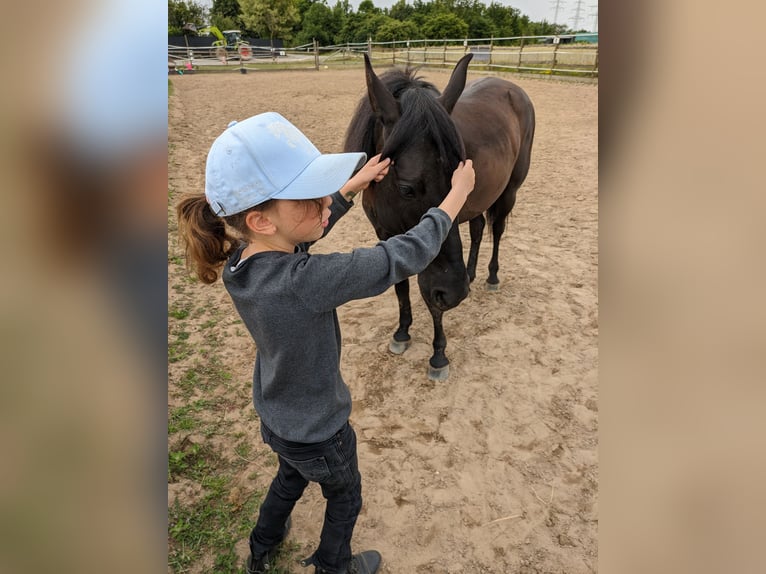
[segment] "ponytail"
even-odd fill
[[[200,194],[183,198],[177,205],[176,209],[179,225],[179,234],[185,246],[186,261],[187,269],[195,273],[204,284],[212,284],[217,280],[223,263],[230,257],[240,241],[238,237],[230,234],[223,219],[215,215],[208,204],[204,195]]]

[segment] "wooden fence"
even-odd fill
[[[363,53],[367,54],[375,66],[397,65],[453,67],[458,60],[469,52],[474,55],[470,65],[471,69],[589,77],[598,77],[598,44],[593,42],[564,43],[559,36],[530,36],[506,38],[422,40],[384,42],[348,43],[342,45],[320,46],[316,43],[291,48],[267,49],[254,47],[249,57],[242,57],[234,50],[213,54],[206,50],[197,52],[187,47],[169,46],[169,66],[177,70],[210,69],[216,67],[234,66],[243,69],[279,64],[279,68],[293,68],[298,69],[357,65],[361,63]]]

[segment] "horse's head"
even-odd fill
[[[440,204],[450,190],[452,173],[465,156],[463,141],[450,115],[465,85],[468,63],[473,55],[467,54],[457,64],[442,95],[433,85],[414,76],[414,72],[395,70],[376,76],[366,55],[365,60],[368,102],[363,102],[360,109],[369,105],[366,123],[367,137],[357,142],[370,156],[380,152],[383,158],[390,157],[393,163],[388,176],[378,183],[373,182],[363,198],[365,211],[377,229],[387,236],[402,233],[414,226],[429,208]],[[443,311],[456,306],[468,295],[469,285],[458,227],[455,223],[438,256],[418,277],[419,285],[427,304]],[[348,132],[355,129],[353,123]]]

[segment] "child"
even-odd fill
[[[374,549],[352,556],[350,542],[362,502],[355,433],[349,422],[352,398],[340,372],[341,336],[335,308],[351,300],[375,296],[426,267],[436,255],[475,182],[471,159],[460,163],[452,177],[452,189],[438,208],[431,208],[410,231],[369,248],[324,255],[309,255],[308,246],[325,235],[353,204],[351,198],[388,174],[391,160],[376,156],[365,163],[365,153],[322,154],[298,129],[277,113],[267,112],[230,125],[213,144],[207,157],[205,194],[182,199],[177,208],[188,264],[206,284],[215,282],[222,267],[223,282],[257,347],[253,379],[253,401],[261,422],[261,437],[278,456],[279,469],[261,506],[257,522],[251,533],[247,574],[266,572],[289,529],[291,512],[310,480],[319,483],[327,503],[319,547],[302,565],[315,565],[315,573],[376,573],[382,559]]]

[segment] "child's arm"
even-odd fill
[[[391,161],[389,157],[380,162],[380,153],[372,158],[343,185],[340,191],[346,201],[350,201],[359,193],[368,187],[373,180],[379,182],[387,175]]]

